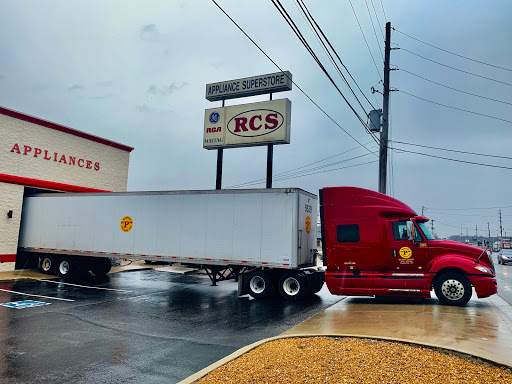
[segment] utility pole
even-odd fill
[[[476,224],[475,230],[475,234],[477,239],[476,239],[478,242],[478,231],[477,226]]]
[[[503,234],[502,219],[501,210],[499,210],[500,229],[500,236],[501,248],[503,245]]]
[[[434,221],[432,218],[431,225],[431,229],[433,235],[434,229]]]
[[[385,194],[386,194],[387,166],[388,134],[389,122],[388,116],[389,114],[389,101],[390,85],[389,87],[390,73],[391,29],[391,23],[387,21],[386,26],[385,56],[384,67],[383,102],[382,129],[380,139],[379,170],[379,192]]]
[[[422,207],[422,216],[424,216],[424,211],[425,207],[423,205]]]
[[[488,224],[488,240],[490,244],[491,239],[490,228],[489,221]]]

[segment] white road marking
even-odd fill
[[[18,294],[26,296],[38,297],[50,299],[55,300],[59,300],[64,301],[73,302],[76,300],[60,298],[46,296],[40,295],[31,294],[20,292],[9,290],[4,289],[0,289],[0,291],[4,291],[5,292]]]
[[[134,291],[123,290],[119,289],[115,289],[100,287],[88,286],[62,282],[49,280],[43,279],[35,279],[33,280],[48,282],[58,284],[62,284],[72,286],[87,288],[94,289],[105,290],[121,292],[131,293]]]

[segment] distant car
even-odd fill
[[[512,262],[512,249],[502,249],[498,254],[498,263],[501,264],[505,264],[511,262]]]

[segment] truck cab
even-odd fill
[[[353,187],[334,187],[320,189],[320,205],[324,262],[327,267],[325,279],[331,293],[339,295],[416,297],[423,298],[431,297],[432,288],[442,304],[463,305],[471,298],[473,286],[479,299],[498,292],[493,263],[489,252],[472,246],[448,240],[436,240],[427,227],[428,218],[418,215],[407,205],[389,196],[365,189]]]

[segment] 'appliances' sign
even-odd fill
[[[12,148],[10,152],[15,153],[20,155],[29,156],[46,160],[79,167],[82,168],[98,171],[100,170],[100,162],[94,162],[88,159],[81,158],[77,156],[73,156],[50,151],[27,145],[20,145],[17,143],[15,143]]]
[[[290,128],[291,102],[287,99],[281,99],[279,100],[234,106],[209,109],[205,110],[204,133],[203,147],[207,149],[213,149],[221,147],[236,147],[272,144],[290,144]]]
[[[292,89],[292,74],[288,71],[269,74],[215,83],[207,84],[205,98],[210,101],[217,101],[225,99],[229,99],[283,91],[287,91]]]

